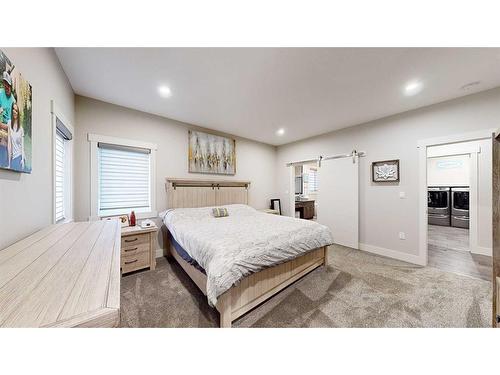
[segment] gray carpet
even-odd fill
[[[491,319],[491,282],[446,272],[430,267],[420,267],[340,246],[330,248],[329,267],[317,269],[233,323],[233,327],[489,327]],[[121,323],[123,327],[218,327],[218,313],[209,307],[205,297],[174,260],[158,259],[157,270],[136,273],[122,278],[121,291]]]

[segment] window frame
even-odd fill
[[[91,203],[89,220],[99,220],[101,217],[99,213],[99,154],[98,143],[104,143],[119,146],[131,147],[147,149],[150,151],[150,202],[151,206],[149,211],[145,212],[136,212],[137,219],[153,218],[157,216],[156,203],[156,156],[157,146],[156,144],[109,136],[88,133],[87,137],[90,147],[90,187]],[[130,214],[130,212],[124,212],[121,214]],[[113,215],[118,215],[121,213],[117,213]]]
[[[319,191],[318,184],[318,170],[316,169],[309,168],[308,171],[308,192],[312,193],[316,193]],[[314,188],[316,189],[312,190],[310,189],[311,181],[311,174],[313,174],[315,175],[314,180]]]
[[[53,171],[52,202],[52,221],[54,224],[65,223],[74,221],[73,202],[73,183],[74,179],[73,168],[73,140],[64,140],[64,189],[64,218],[60,220],[56,220],[56,150],[57,144],[56,140],[57,132],[57,117],[72,134],[74,134],[74,129],[72,124],[67,118],[59,109],[54,101],[51,101],[52,133],[52,141],[53,145],[52,150]]]
[[[55,209],[55,214],[54,220],[56,223],[64,221],[66,218],[66,206],[65,208],[67,197],[66,199],[67,179],[67,165],[66,160],[67,156],[66,145],[67,147],[66,141],[60,132],[56,130],[55,140],[56,148],[55,154],[56,158],[55,169],[55,203],[54,201]],[[59,160],[61,160],[62,166],[62,216],[60,219],[58,216],[58,199],[57,201],[58,193],[58,185],[57,181],[58,175],[58,169],[57,165]],[[62,158],[58,159],[59,150],[58,149],[58,143],[60,139],[62,150]]]

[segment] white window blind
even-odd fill
[[[314,192],[318,191],[318,183],[317,170],[311,169],[310,168],[308,175],[308,189],[310,192]]]
[[[100,216],[128,213],[132,210],[140,212],[146,212],[151,210],[150,183],[151,183],[150,172],[150,150],[99,143],[98,146],[99,151],[98,155],[99,171],[99,194],[98,203]]]
[[[55,218],[56,222],[58,222],[65,219],[65,140],[62,135],[58,132],[56,132],[55,162]]]

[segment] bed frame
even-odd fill
[[[321,247],[289,261],[247,276],[219,297],[216,306],[220,314],[220,326],[229,328],[234,320],[246,313],[288,286],[303,276],[322,265],[327,266],[327,247]],[[166,178],[167,202],[168,208],[197,207],[242,203],[248,205],[248,189],[251,183],[247,181],[200,180],[174,179]],[[203,293],[206,295],[206,286],[207,280],[206,275],[180,257],[170,241],[170,234],[167,234],[167,254],[174,258]]]

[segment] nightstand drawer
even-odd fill
[[[122,256],[121,261],[122,273],[126,273],[137,270],[149,267],[150,265],[150,252],[142,252],[135,255],[127,256]]]
[[[144,252],[149,252],[150,250],[150,244],[148,243],[141,243],[143,244],[138,244],[123,246],[121,249],[121,256],[124,257],[131,256]]]
[[[140,244],[149,243],[150,235],[147,233],[143,234],[138,234],[127,236],[123,236],[121,240],[121,244],[122,248],[126,247],[135,246]]]
[[[123,274],[142,269],[147,269],[154,270],[156,266],[155,252],[156,250],[156,240],[158,228],[154,226],[143,228],[140,226],[136,226],[132,227],[126,227],[122,228],[121,237],[121,262],[122,274]]]

